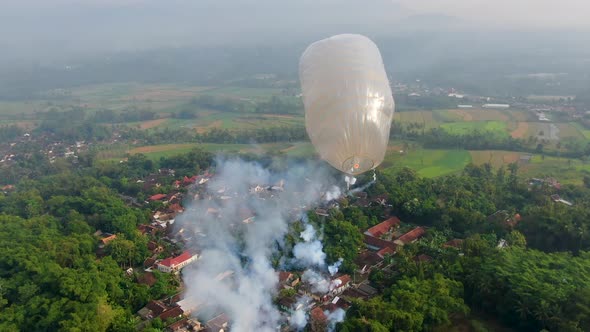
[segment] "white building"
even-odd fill
[[[177,272],[187,265],[198,259],[198,254],[192,255],[189,251],[185,251],[180,255],[176,257],[172,258],[170,257],[163,260],[157,263],[158,270],[165,273]]]

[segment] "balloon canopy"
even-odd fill
[[[389,133],[394,110],[394,102],[388,80],[380,53],[376,45],[369,39],[361,35],[344,34],[317,41],[309,46],[301,56],[299,66],[299,73],[305,110],[305,122],[307,131],[313,145],[321,157],[334,167],[347,174],[357,175],[375,168],[383,161],[389,140]]]

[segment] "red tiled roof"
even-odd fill
[[[339,288],[346,285],[351,282],[351,277],[348,275],[343,275],[339,277],[333,280],[333,281],[340,280],[341,283],[336,286],[338,288]]]
[[[392,217],[368,229],[365,233],[367,233],[375,237],[379,237],[384,234],[388,232],[391,228],[400,224],[400,220],[396,217]]]
[[[386,254],[392,255],[395,254],[395,250],[393,248],[389,247],[385,247],[377,252],[377,255],[382,258],[384,258]]]
[[[410,243],[421,237],[425,234],[425,229],[422,227],[416,227],[416,228],[404,234],[397,239],[398,240],[405,244]]]
[[[178,265],[192,257],[191,253],[188,251],[184,251],[182,254],[176,257],[172,258],[167,258],[161,261],[159,264],[169,267],[172,267]]]
[[[317,307],[310,311],[311,317],[314,321],[320,322],[324,322],[327,321],[327,318],[323,311],[320,307]]]
[[[149,196],[149,200],[156,201],[161,200],[167,197],[167,195],[165,194],[156,194],[154,195],[150,197]]]

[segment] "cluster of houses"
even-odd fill
[[[55,141],[50,134],[43,134],[36,136],[30,134],[30,133],[26,133],[22,136],[17,138],[12,141],[3,143],[0,144],[0,166],[9,165],[18,160],[21,156],[19,150],[19,146],[33,142],[38,143],[42,148],[38,151],[42,153],[49,159],[50,163],[54,163],[59,158],[70,158],[75,162],[76,162],[80,153],[88,150],[91,143],[83,141],[78,141],[72,144],[60,141]],[[28,157],[26,155],[21,157]]]

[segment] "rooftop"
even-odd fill
[[[392,228],[399,225],[401,221],[396,217],[392,217],[368,229],[365,233],[365,234],[370,235],[374,237],[380,237],[385,234],[389,232]]]
[[[169,267],[172,267],[180,264],[187,260],[191,259],[192,258],[192,254],[188,251],[184,251],[182,254],[176,257],[172,258],[167,258],[161,261],[159,264]]]
[[[407,244],[413,242],[424,235],[426,230],[422,227],[417,227],[412,230],[406,233],[399,237],[396,241],[399,241],[403,243],[403,244]]]

